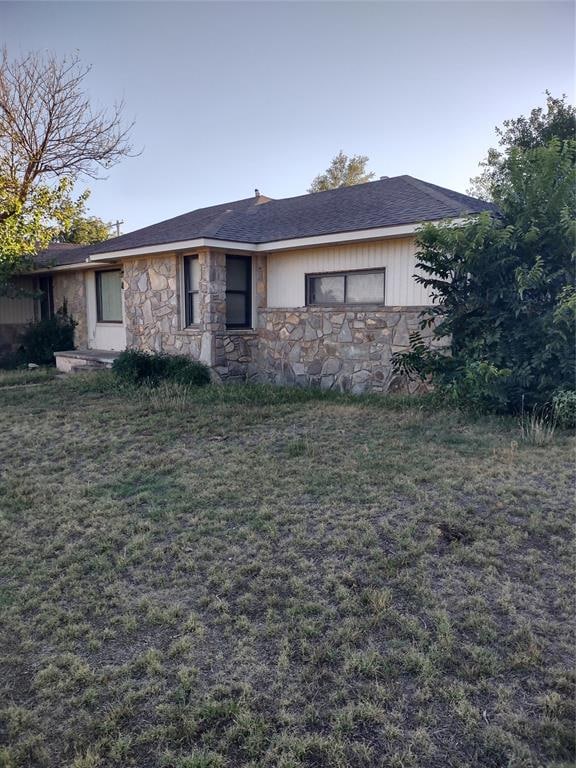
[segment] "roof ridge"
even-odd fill
[[[400,177],[405,181],[412,186],[417,188],[435,199],[445,203],[451,207],[455,205],[456,201],[454,199],[440,191],[440,190],[436,185],[432,185],[427,182],[421,180],[406,174]],[[455,191],[454,192],[459,195],[463,194]],[[464,197],[468,196],[462,195]]]
[[[326,190],[322,190],[315,192],[307,192],[303,194],[285,197],[275,198],[270,198],[269,202],[273,203],[278,202],[284,202],[290,200],[295,200],[305,198],[314,197],[326,194],[356,189],[379,183],[383,183],[395,180],[396,179],[403,178],[402,174],[397,176],[392,176],[359,183],[360,184],[344,185]]]

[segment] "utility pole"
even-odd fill
[[[110,224],[109,225],[110,228],[115,227],[116,229],[116,236],[120,236],[120,225],[124,223],[124,221],[122,220],[116,220],[116,221]]]

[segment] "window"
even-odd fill
[[[226,256],[226,322],[227,328],[246,328],[251,326],[251,258],[243,256]]]
[[[52,317],[54,313],[53,300],[53,286],[52,275],[39,277],[38,282],[38,289],[41,293],[38,303],[40,320],[44,320]]]
[[[97,322],[104,323],[122,323],[122,274],[121,270],[111,270],[96,272]]]
[[[198,256],[193,255],[184,257],[184,293],[185,323],[186,327],[199,323],[200,317],[199,294],[200,267]]]
[[[367,270],[342,273],[331,273],[306,276],[306,299],[308,305],[357,304],[385,304],[385,274],[383,269],[379,270]]]

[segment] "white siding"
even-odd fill
[[[331,272],[377,267],[386,269],[385,288],[387,306],[423,306],[431,303],[428,291],[414,280],[415,266],[415,238],[401,238],[368,243],[306,249],[294,251],[268,254],[267,289],[267,302],[269,307],[274,308],[300,307],[305,305],[305,277],[306,273]]]
[[[34,299],[30,296],[25,296],[14,298],[3,296],[0,299],[0,325],[13,325],[26,324],[34,320]],[[34,286],[32,278],[19,278],[14,281],[17,287],[30,291],[34,290]]]

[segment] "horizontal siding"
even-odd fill
[[[29,296],[25,296],[14,298],[0,296],[0,325],[9,325],[26,324],[34,320],[34,299]],[[28,290],[33,290],[33,280],[30,278],[20,278],[15,281],[17,288]]]
[[[374,267],[386,269],[385,292],[387,306],[420,306],[432,303],[428,291],[414,280],[416,258],[414,238],[400,238],[376,242],[351,245],[305,249],[289,252],[268,254],[267,292],[268,306],[272,308],[300,307],[305,305],[305,275],[309,273],[364,269]]]

